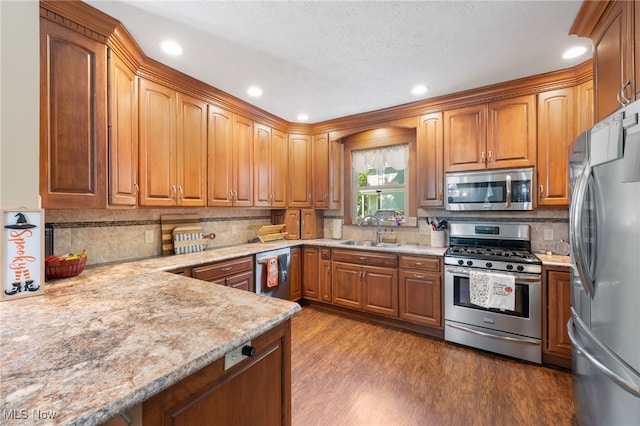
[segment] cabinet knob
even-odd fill
[[[244,346],[241,351],[242,355],[249,357],[253,357],[256,353],[256,348],[252,346],[246,345],[248,346]]]

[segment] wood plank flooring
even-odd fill
[[[525,363],[421,336],[339,316],[306,307],[292,321],[292,426],[321,426],[482,425],[575,425],[571,373]]]

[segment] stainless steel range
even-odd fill
[[[450,246],[445,255],[445,308],[445,340],[537,363],[542,362],[541,285],[542,263],[531,251],[530,225],[491,223],[450,223]],[[480,302],[482,296],[493,291],[508,302],[506,306]]]

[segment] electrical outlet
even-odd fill
[[[237,225],[232,225],[231,228],[231,232],[234,236],[235,235],[239,232],[238,231]]]
[[[153,243],[154,239],[154,234],[152,230],[147,230],[149,231],[145,231],[145,241],[148,245],[149,244]]]
[[[554,233],[552,228],[545,228],[544,231],[544,239],[549,241],[554,239]]]

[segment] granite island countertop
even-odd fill
[[[134,264],[91,269],[73,279],[47,283],[44,295],[0,303],[1,341],[0,371],[3,424],[72,424],[93,425],[102,423],[126,409],[143,401],[223,356],[228,351],[286,321],[300,310],[300,305],[288,301],[266,297],[161,271],[146,271],[144,265]]]

